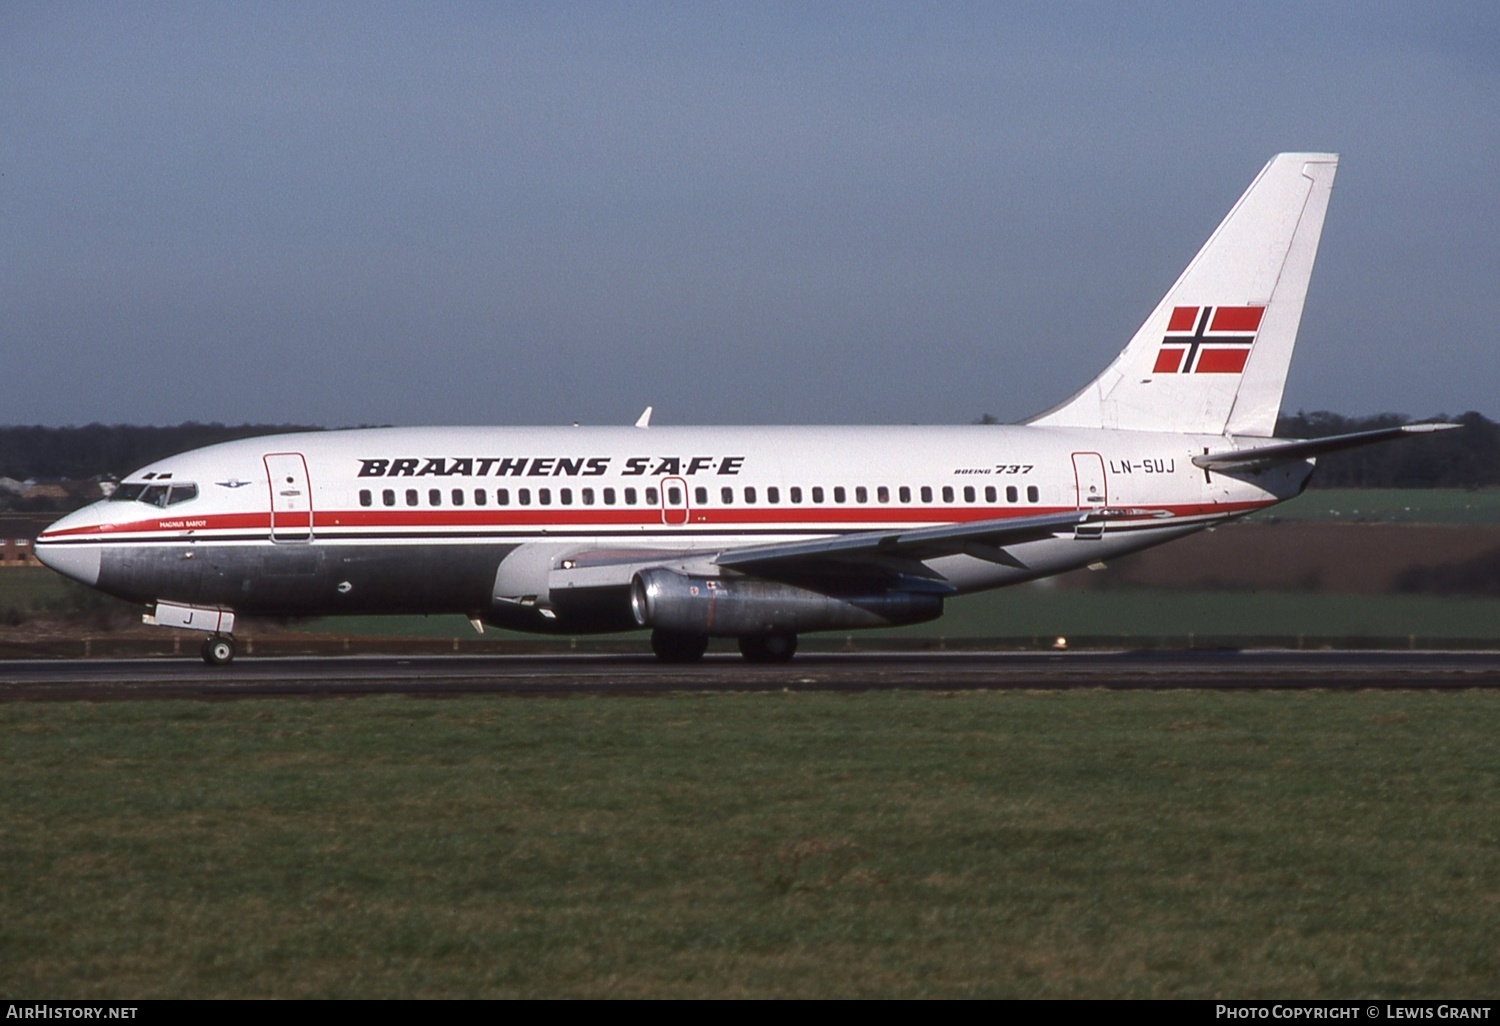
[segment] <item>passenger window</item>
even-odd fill
[[[746,504],[754,504],[756,501],[756,489],[752,486],[747,486],[744,490]]]
[[[1018,489],[1014,486],[1007,486],[1006,491],[1006,501],[1009,503],[1014,503],[1018,502]]]
[[[486,505],[487,499],[487,492],[483,489],[475,489],[474,494],[474,504],[480,506]]]
[[[803,502],[802,488],[795,486],[789,489],[790,501],[794,504],[799,504]]]
[[[465,497],[463,490],[455,488],[451,493],[452,504],[455,506],[463,506]]]
[[[393,489],[385,489],[382,493],[382,501],[385,506],[390,507],[396,505],[396,497]]]
[[[868,492],[866,486],[856,486],[855,493],[856,501],[862,504],[868,502]]]
[[[942,489],[942,501],[945,503],[952,503],[955,497],[954,490],[951,486],[944,486]]]
[[[879,486],[877,489],[877,501],[883,504],[888,503],[890,499],[889,487],[885,486]]]
[[[811,489],[812,501],[819,504],[824,503],[824,489],[820,486],[815,486]]]
[[[678,486],[672,485],[667,488],[668,503],[673,506],[680,506],[683,500],[681,491]]]
[[[603,491],[603,499],[605,505],[614,505],[616,501],[616,493],[614,488],[605,488]]]
[[[933,492],[931,486],[922,486],[920,490],[921,501],[924,503],[931,503],[933,500]]]
[[[584,488],[581,492],[581,497],[583,505],[590,506],[594,505],[595,501],[595,491],[591,488]]]
[[[779,503],[779,488],[772,486],[767,488],[767,502],[771,504],[775,504]]]
[[[429,490],[428,499],[430,506],[439,506],[441,502],[441,490],[433,488]]]
[[[563,505],[572,505],[573,499],[572,489],[568,488],[564,488],[560,490],[560,503]]]
[[[550,488],[540,488],[538,491],[538,505],[547,506],[551,504],[552,495]]]
[[[911,503],[911,491],[909,486],[900,486],[899,491],[899,498],[901,503]]]
[[[833,493],[834,502],[841,504],[847,502],[847,494],[846,489],[842,486],[835,486]]]
[[[972,503],[976,501],[976,492],[974,486],[965,486],[963,490],[964,501],[968,503]]]
[[[997,501],[997,492],[995,486],[986,486],[985,491],[985,502],[992,504]]]
[[[1027,498],[1028,502],[1035,503],[1039,502],[1039,490],[1037,486],[1031,485],[1027,487]]]
[[[708,501],[708,489],[699,485],[694,492],[695,502],[700,506],[706,505]]]
[[[624,500],[626,505],[633,506],[637,504],[637,490],[631,486],[624,489]]]
[[[497,505],[504,506],[509,505],[510,497],[508,489],[502,488],[497,490]]]
[[[725,505],[729,505],[733,503],[733,488],[726,486],[721,489],[721,502]]]
[[[531,503],[531,494],[529,489],[525,488],[520,488],[517,494],[518,504],[522,506],[529,506]]]
[[[407,489],[405,495],[406,506],[417,506],[419,501],[418,493],[416,489]]]
[[[659,505],[659,494],[656,487],[647,487],[645,490],[645,500],[647,504],[652,506]]]
[[[362,507],[368,507],[372,505],[373,501],[372,493],[367,489],[362,489],[359,493],[359,502]]]

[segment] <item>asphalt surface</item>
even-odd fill
[[[1374,651],[1256,651],[854,654],[807,654],[781,665],[752,665],[736,656],[712,655],[690,666],[666,666],[647,656],[621,655],[242,657],[229,667],[208,667],[196,658],[105,660],[0,660],[0,701],[199,699],[243,699],[281,697],[350,697],[375,694],[434,696],[477,694],[536,696],[580,694],[645,695],[669,692],[934,690],[1189,689],[1449,689],[1500,688],[1500,652]]]

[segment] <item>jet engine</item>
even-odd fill
[[[943,614],[943,595],[893,590],[849,593],[827,593],[787,583],[747,577],[714,577],[682,574],[662,567],[638,571],[633,577],[630,590],[631,608],[637,625],[698,636],[759,636],[829,630],[875,628],[911,624],[934,619]]]

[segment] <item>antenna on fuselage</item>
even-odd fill
[[[634,424],[635,428],[649,428],[653,411],[653,407],[648,405]]]

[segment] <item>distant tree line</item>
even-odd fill
[[[1463,424],[1463,429],[1411,439],[1373,445],[1319,457],[1311,488],[1480,488],[1500,485],[1500,425],[1474,411],[1455,417],[1440,415],[1428,420]],[[1326,411],[1279,417],[1276,434],[1281,437],[1313,438],[1396,426],[1415,422],[1408,416],[1391,414],[1352,418]]]
[[[92,424],[80,427],[0,426],[0,478],[49,481],[118,478],[139,467],[173,454],[233,439],[290,432],[324,430],[317,426],[248,424],[232,426],[189,422],[166,427]],[[1445,487],[1472,488],[1500,486],[1500,425],[1474,411],[1456,418],[1434,417],[1463,424],[1464,430],[1367,447],[1322,457],[1312,487]],[[1397,414],[1351,417],[1324,411],[1299,413],[1278,419],[1277,433],[1279,437],[1312,438],[1412,423],[1412,418]],[[997,423],[986,415],[980,423]]]
[[[257,435],[324,430],[320,427],[287,425],[230,425],[187,422],[176,426],[146,426],[90,424],[82,427],[0,426],[0,477],[29,480],[117,478],[153,461],[194,448]]]

